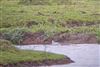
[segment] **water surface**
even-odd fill
[[[75,44],[71,45],[67,45],[69,46],[65,45],[64,46],[58,45],[45,45],[47,46],[41,45],[32,45],[18,46],[17,47],[21,49],[32,50],[34,50],[45,51],[45,47],[46,47],[46,51],[48,52],[56,53],[59,54],[63,54],[69,57],[74,61],[76,62],[74,63],[62,65],[58,65],[48,66],[42,66],[45,67],[100,67],[100,45],[94,44],[81,44],[73,45]]]

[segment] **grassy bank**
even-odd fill
[[[10,64],[23,62],[27,62],[36,61],[36,62],[42,61],[47,59],[48,60],[55,60],[64,59],[64,55],[55,54],[49,53],[47,53],[47,57],[46,59],[45,52],[34,51],[30,51],[20,50],[21,51],[14,52],[14,53],[6,51],[0,51],[0,64],[7,65],[5,64]],[[42,63],[43,62],[41,62],[41,63]]]
[[[26,32],[33,32],[42,31],[40,30],[45,31],[45,35],[50,36],[54,35],[54,34],[62,32],[79,33],[93,33],[98,34],[98,29],[99,31],[100,29],[100,11],[99,0],[83,0],[79,1],[75,0],[57,0],[42,0],[44,1],[38,0],[32,0],[32,2],[27,1],[23,0],[1,0],[0,3],[0,12],[1,16],[0,21],[0,29],[1,33],[3,32],[8,33],[14,29],[17,33],[16,28],[23,29],[21,28],[25,28],[24,31],[26,30]],[[15,36],[17,35],[12,33],[13,34],[9,36]],[[16,38],[12,38],[12,40],[14,39]],[[96,36],[99,37],[98,35]],[[19,39],[18,37],[17,40]],[[23,32],[22,30],[21,32]],[[20,35],[19,36],[20,38]]]
[[[37,62],[38,64],[41,63],[42,65],[43,62],[41,61],[48,60],[58,60],[66,58],[65,57],[64,55],[55,54],[51,53],[47,53],[39,51],[35,51],[25,50],[20,50],[14,47],[11,43],[12,42],[10,42],[6,40],[0,40],[0,65],[14,64],[18,63],[31,62]]]
[[[99,19],[100,17],[99,14],[100,14],[100,10],[99,9],[100,7],[98,6],[99,4],[98,4],[98,1],[87,1],[87,0],[83,0],[83,1],[75,1],[77,3],[73,5],[72,4],[69,4],[69,5],[23,5],[23,4],[19,4],[19,2],[20,0],[14,0],[13,2],[12,0],[7,1],[7,0],[3,0],[0,3],[1,7],[0,7],[1,9],[0,9],[0,13],[2,18],[0,19],[1,21],[0,23],[1,23],[1,29],[3,27],[5,28],[5,27],[14,27],[17,26],[18,27],[18,26],[25,26],[27,23],[31,21],[34,21],[33,23],[36,23],[39,24],[41,26],[41,25],[45,25],[48,26],[49,24],[51,27],[52,25],[60,25],[61,23],[67,22],[68,20],[73,20],[74,21],[74,20],[80,21],[80,24],[81,22],[88,23],[88,22],[93,22],[96,23],[100,21]],[[33,24],[33,27],[34,27],[34,24]],[[5,25],[4,23],[6,23]],[[50,25],[51,23],[52,25]],[[70,1],[73,2],[73,1]],[[79,3],[78,3],[79,2]]]

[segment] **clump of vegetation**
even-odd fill
[[[1,39],[0,40],[0,51],[5,51],[12,52],[16,52],[17,50],[11,42],[7,40]]]
[[[99,44],[100,42],[100,31],[99,29],[96,33],[98,41]]]
[[[15,44],[19,44],[23,37],[24,33],[29,32],[29,29],[25,28],[16,28],[10,29],[12,28],[8,29],[4,28],[2,29],[0,29],[1,31],[4,35],[5,36],[4,39],[9,40],[13,43]]]

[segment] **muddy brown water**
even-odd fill
[[[41,45],[31,45],[19,46],[15,46],[21,49],[30,50],[34,50],[45,51],[45,47],[46,47],[46,51],[49,52],[60,54],[63,54],[71,58],[71,59],[75,61],[75,63],[67,64],[63,65],[59,65],[45,66],[40,66],[43,67],[100,67],[100,45],[96,44],[75,44],[71,45],[67,45],[69,46],[65,45],[61,46],[62,45],[45,45],[47,46]]]

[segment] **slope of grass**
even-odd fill
[[[42,61],[46,59],[49,60],[47,59],[51,60],[62,59],[64,59],[65,56],[63,55],[56,54],[43,52],[39,51],[35,51],[25,50],[20,50],[14,47],[9,41],[5,40],[0,40],[0,64],[4,64],[3,65],[16,63],[25,62],[38,61],[36,62]]]
[[[64,55],[55,54],[49,53],[47,53],[47,59],[45,53],[46,52],[32,51],[24,51],[26,50],[17,51],[14,53],[6,51],[1,51],[0,49],[0,64],[5,64],[3,65],[11,63],[13,64],[14,63],[25,62],[38,61],[42,61],[46,59],[52,60],[63,59],[64,57]]]
[[[97,30],[100,30],[100,28],[98,26],[100,26],[100,6],[99,6],[100,4],[99,3],[100,3],[100,1],[99,0],[68,0],[69,2],[67,2],[67,0],[42,0],[41,2],[44,3],[44,5],[41,5],[40,3],[38,3],[40,0],[32,0],[32,2],[31,3],[35,2],[38,3],[37,5],[32,4],[30,5],[30,3],[28,2],[28,4],[26,5],[27,1],[29,1],[29,0],[26,0],[26,3],[25,2],[22,2],[23,0],[2,0],[0,1],[0,15],[1,15],[1,18],[0,18],[0,30],[2,33],[3,31],[8,30],[9,31],[8,29],[15,29],[15,28],[21,28],[22,27],[22,28],[24,27],[24,28],[27,28],[27,25],[29,22],[32,22],[33,24],[30,25],[30,27],[28,27],[29,30],[32,32],[36,32],[40,30],[42,30],[45,31],[46,35],[49,35],[50,36],[56,33],[58,33],[63,31],[72,32],[72,33],[76,33],[76,32],[82,32],[82,33],[91,33],[91,32],[94,32],[97,33]],[[66,26],[66,27],[62,26],[61,24],[66,24],[67,21],[71,20],[71,21],[79,21],[80,23],[90,23],[90,24],[93,22],[94,22],[94,26],[80,26],[78,28],[77,27],[75,28],[72,27],[72,28],[71,27],[70,28]],[[60,5],[57,5],[57,3],[62,3]],[[34,24],[34,23],[37,23],[37,24]],[[2,30],[2,29],[5,29],[5,30]],[[96,25],[98,25],[97,27]],[[46,2],[43,2],[46,1]],[[55,1],[55,2],[52,2]],[[63,2],[60,2],[63,1]],[[50,4],[53,3],[53,4]],[[65,5],[65,4],[67,4]],[[9,28],[7,29],[7,28]],[[24,1],[25,1],[25,0]],[[65,2],[66,1],[66,2]],[[66,2],[67,2],[67,3]],[[56,3],[56,4],[55,3]],[[95,31],[96,30],[96,31]]]
[[[75,20],[80,20],[86,22],[96,22],[100,21],[99,18],[100,18],[99,13],[100,15],[100,9],[99,9],[100,7],[98,5],[100,4],[95,4],[99,2],[98,1],[94,2],[89,1],[88,3],[86,0],[82,2],[84,3],[81,4],[77,3],[74,5],[50,5],[52,6],[47,5],[43,6],[39,5],[30,5],[26,6],[24,5],[20,5],[19,6],[18,1],[14,0],[16,1],[9,1],[3,0],[5,1],[1,2],[1,6],[0,13],[2,18],[0,19],[1,27],[0,25],[1,29],[3,27],[21,26],[24,26],[26,22],[27,23],[29,21],[35,21],[39,23],[51,23],[53,22],[48,20],[51,19],[49,20],[54,20],[55,25],[56,24],[59,24],[66,21],[70,19]]]

